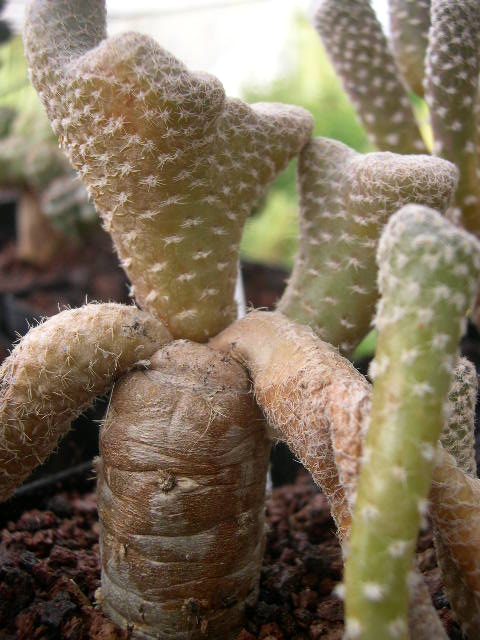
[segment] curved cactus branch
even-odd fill
[[[478,176],[479,164],[477,141],[477,110],[478,81],[480,70],[480,4],[474,0],[432,0],[431,15],[432,24],[430,32],[426,63],[426,99],[429,106],[434,137],[436,154],[456,164],[460,171],[460,179],[456,197],[456,202],[464,226],[475,235],[480,236],[480,193]]]
[[[73,419],[92,403],[96,397],[107,392],[116,378],[137,362],[148,358],[162,345],[172,339],[162,323],[136,308],[113,304],[90,304],[78,309],[63,311],[28,332],[0,367],[0,501],[7,499],[12,492],[52,451],[68,430]]]
[[[424,93],[423,85],[425,58],[428,42],[428,34],[430,26],[430,0],[389,0],[389,10],[391,34],[394,58],[404,81],[409,88],[419,96],[423,97]]]
[[[247,367],[252,378],[257,401],[264,412],[275,437],[285,441],[298,456],[329,499],[333,516],[338,526],[340,538],[344,538],[350,527],[350,510],[342,487],[339,481],[332,450],[331,433],[334,428],[342,431],[351,421],[361,424],[368,412],[370,395],[369,384],[361,374],[331,346],[323,342],[308,328],[297,325],[278,312],[252,312],[221,333],[209,344],[214,348],[229,352]]]
[[[364,462],[360,476],[350,546],[345,572],[346,592],[346,624],[350,637],[371,639],[407,638],[407,578],[411,565],[418,528],[425,512],[435,457],[435,446],[443,425],[443,412],[466,314],[473,304],[480,271],[480,246],[472,236],[456,228],[431,209],[411,204],[393,216],[385,230],[379,246],[379,286],[382,297],[376,319],[379,334],[376,355],[371,371],[374,382],[369,428],[364,453]]]
[[[349,97],[356,108],[360,118],[372,141],[379,150],[408,154],[425,153],[426,149],[417,126],[407,94],[398,76],[398,72],[380,24],[368,0],[322,0],[315,15],[314,24],[324,43],[325,47]]]
[[[337,141],[319,138],[311,141],[300,153],[298,169],[300,196],[300,242],[292,275],[278,307],[281,312],[303,324],[308,324],[327,342],[339,347],[343,353],[348,355],[369,330],[378,295],[376,283],[377,271],[375,258],[378,241],[382,230],[391,215],[405,204],[413,203],[427,205],[441,211],[446,211],[453,197],[457,182],[457,170],[452,164],[427,156],[403,156],[386,152],[359,154]]]
[[[350,532],[353,497],[357,482],[363,437],[370,405],[371,387],[364,377],[355,370],[348,361],[306,328],[298,326],[278,313],[252,312],[245,318],[237,322],[211,341],[210,346],[229,352],[247,367],[252,378],[257,401],[264,412],[275,437],[286,441],[299,457],[328,497],[342,543],[346,544]],[[410,626],[415,640],[429,640],[434,633],[439,640],[444,638],[442,625],[435,613],[423,581],[419,579],[415,584],[410,597]]]
[[[105,16],[102,2],[73,0],[35,0],[28,13],[25,29],[25,44],[32,78],[67,153],[88,188],[133,285],[135,297],[141,306],[164,320],[175,336],[204,342],[237,318],[234,296],[239,245],[244,221],[261,194],[274,178],[309,140],[313,125],[311,115],[301,108],[275,104],[247,105],[238,100],[227,98],[219,81],[209,74],[193,73],[148,37],[131,33],[103,41]],[[84,30],[92,34],[85,45],[80,41]]]
[[[463,357],[456,367],[448,398],[447,419],[440,440],[443,446],[433,473],[433,485],[430,493],[432,518],[434,525],[434,539],[438,562],[441,570],[446,591],[452,607],[465,635],[470,639],[480,636],[480,584],[477,578],[478,570],[473,567],[475,557],[480,562],[478,510],[480,499],[480,483],[477,479],[474,442],[475,403],[478,385],[475,367]],[[467,499],[470,494],[470,505]]]

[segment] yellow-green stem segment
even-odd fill
[[[456,228],[432,209],[410,204],[393,216],[382,237],[378,251],[380,302],[376,322],[379,333],[376,356],[371,371],[374,383],[370,421],[360,476],[349,551],[345,573],[347,638],[368,640],[407,639],[407,624],[408,583],[417,534],[427,507],[427,500],[435,457],[435,447],[444,422],[444,409],[466,315],[473,304],[480,268],[480,246],[472,236]]]

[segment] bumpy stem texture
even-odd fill
[[[441,570],[446,591],[453,610],[466,636],[473,639],[480,635],[480,584],[472,570],[472,560],[480,557],[479,541],[477,534],[479,524],[476,520],[480,499],[476,468],[474,441],[475,404],[478,385],[475,367],[467,360],[462,358],[455,370],[448,398],[447,417],[440,440],[443,446],[433,473],[433,486],[430,494],[431,502],[431,513],[434,525],[434,539],[438,562]],[[468,500],[467,477],[473,479],[473,493],[470,498],[476,500],[476,506],[471,501],[468,509]],[[472,586],[472,578],[478,582]],[[459,548],[462,556],[457,557]],[[466,557],[471,563],[465,564]]]
[[[174,336],[204,342],[237,318],[234,294],[241,231],[248,214],[269,183],[309,140],[313,125],[311,115],[301,108],[275,104],[247,105],[238,100],[227,98],[219,81],[209,74],[193,73],[149,37],[130,33],[104,40],[104,3],[97,0],[34,0],[26,19],[25,44],[32,78],[67,154],[88,188],[134,287],[134,295],[140,305],[164,320]]]
[[[359,154],[339,142],[317,137],[301,151],[298,168],[298,181],[300,192],[300,233],[299,248],[292,275],[278,308],[285,315],[310,326],[327,342],[339,347],[343,353],[349,354],[358,342],[368,332],[378,296],[376,283],[377,271],[375,256],[381,231],[391,215],[405,204],[413,203],[426,205],[445,212],[452,201],[457,182],[457,169],[450,163],[426,156],[404,156],[387,152]]]
[[[407,94],[398,76],[398,71],[379,22],[368,0],[322,0],[314,19],[315,26],[323,41],[327,52],[343,84],[345,90],[356,108],[364,127],[379,150],[408,154],[425,152],[425,147],[418,129]]]
[[[425,513],[435,457],[435,446],[443,425],[443,411],[454,367],[458,342],[464,327],[465,316],[474,301],[480,269],[480,247],[472,236],[456,228],[434,211],[425,207],[409,205],[393,216],[382,237],[379,247],[379,287],[382,296],[375,323],[379,331],[376,356],[371,371],[374,383],[370,421],[357,494],[349,555],[346,565],[346,616],[347,632],[351,638],[379,639],[407,637],[407,580],[421,518]]]
[[[253,312],[212,340],[211,346],[230,352],[247,367],[252,378],[257,401],[264,412],[275,437],[286,441],[299,457],[328,497],[342,543],[347,543],[351,524],[351,514],[358,476],[362,445],[370,404],[370,384],[351,365],[348,361],[306,329],[291,322],[278,313]],[[415,581],[410,598],[410,626],[414,640],[430,640],[432,632],[439,640],[444,638],[442,626],[433,608],[422,579]]]
[[[428,42],[428,34],[430,26],[430,6],[431,0],[389,0],[389,10],[391,37],[394,58],[399,70],[406,85],[419,96],[423,97],[424,93],[423,86],[425,59]]]
[[[475,410],[478,388],[477,374],[474,365],[465,358],[461,358],[456,366],[448,396],[447,413],[447,418],[440,437],[440,441],[445,450],[455,459],[457,465],[463,472],[472,477],[477,477],[477,467],[475,453]]]
[[[133,626],[133,637],[190,640],[235,638],[242,625],[246,605],[255,603],[264,548],[264,511],[265,481],[271,443],[261,413],[256,405],[245,370],[228,356],[203,345],[178,340],[153,355],[149,370],[130,373],[116,384],[100,438],[101,460],[99,467],[98,503],[101,526],[102,575],[101,603],[108,615],[122,627]]]
[[[215,348],[229,352],[247,367],[252,378],[257,401],[266,416],[275,438],[286,441],[312,475],[329,499],[340,537],[344,538],[350,527],[350,510],[340,483],[332,451],[331,434],[333,430],[348,429],[349,422],[362,423],[369,410],[369,385],[363,376],[331,346],[323,342],[310,329],[295,324],[280,313],[252,312],[217,336],[210,344]]]
[[[137,362],[146,359],[171,337],[162,323],[136,308],[117,304],[91,304],[78,309],[63,311],[28,332],[0,367],[0,500],[6,500],[12,492],[53,450],[62,436],[67,432],[73,419],[94,401],[96,397],[105,393],[117,377]]]
[[[467,637],[473,639],[479,637],[480,627],[480,480],[464,473],[455,463],[455,459],[444,450],[440,449],[438,462],[434,470],[432,487],[430,493],[432,517],[435,529],[435,543],[439,565],[442,571],[445,585],[452,607]]]
[[[431,15],[432,22],[426,64],[426,99],[430,109],[431,120],[435,141],[435,152],[442,157],[451,161],[457,165],[460,171],[460,181],[456,196],[456,204],[461,215],[463,225],[478,236],[480,235],[480,195],[478,175],[477,114],[478,81],[480,70],[480,4],[475,0],[432,0]]]

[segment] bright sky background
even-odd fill
[[[311,13],[316,0],[134,0],[107,0],[109,20],[108,26],[110,34],[133,30],[151,35],[164,47],[182,60],[192,69],[208,71],[218,77],[224,85],[228,94],[238,96],[246,84],[266,82],[281,73],[292,55],[288,43],[292,18],[298,12]],[[10,19],[19,31],[21,28],[26,0],[8,0],[4,16]],[[387,23],[387,0],[372,0],[383,24]]]

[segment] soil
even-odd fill
[[[0,532],[0,640],[88,640],[127,640],[129,632],[118,630],[95,605],[95,592],[99,585],[100,571],[96,504],[92,473],[75,483],[84,489],[63,489],[51,496],[37,499],[37,508],[29,509],[7,521],[8,503],[0,515],[4,527]],[[260,596],[256,607],[247,612],[247,623],[236,640],[314,640],[318,639],[341,640],[343,629],[342,601],[334,594],[335,586],[341,581],[342,563],[341,552],[326,500],[305,472],[301,470],[295,483],[274,489],[267,502],[267,545],[261,577]],[[431,531],[426,531],[420,536],[418,548],[420,565],[431,593],[434,604],[451,638],[461,640],[460,630],[453,620],[444,594],[432,544]]]

